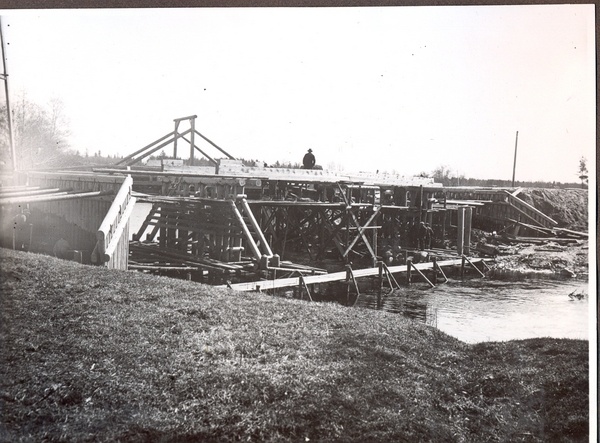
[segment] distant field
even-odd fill
[[[588,341],[545,339],[466,345],[430,327],[390,313],[278,298],[257,293],[237,293],[184,281],[90,267],[38,255],[0,250],[0,407],[0,441],[284,441],[503,442],[577,442],[589,439]]]

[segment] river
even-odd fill
[[[468,343],[474,343],[488,341],[500,341],[541,337],[588,339],[589,333],[589,292],[588,283],[583,281],[533,280],[514,281],[482,279],[470,279],[462,281],[453,280],[430,289],[424,283],[395,290],[388,295],[384,295],[381,309],[414,319],[435,327],[448,334]],[[377,297],[373,292],[360,295],[357,306],[377,309]],[[568,296],[573,292],[577,294],[586,294],[580,299]]]

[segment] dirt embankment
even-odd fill
[[[535,188],[526,188],[516,196],[523,200],[556,221],[559,227],[579,231],[588,232],[588,189],[557,189]]]
[[[587,240],[579,240],[570,244],[560,244],[551,239],[545,240],[541,238],[541,244],[532,244],[511,242],[514,254],[498,256],[494,270],[497,274],[518,275],[546,275],[550,277],[572,277],[587,278],[589,271],[589,245]],[[588,207],[588,189],[553,189],[529,188],[523,190],[518,197],[553,219],[558,223],[557,227],[582,232],[588,232],[589,228]]]

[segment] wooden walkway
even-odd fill
[[[228,287],[238,291],[261,291],[291,287],[297,287],[302,284],[301,277],[306,285],[347,280],[348,272],[344,271],[321,275],[313,275],[292,277],[272,280],[265,280],[224,285],[218,286],[224,288]],[[352,270],[352,274],[355,278],[375,276],[379,275],[380,271],[379,267]],[[461,265],[463,261],[462,257],[457,259],[438,261],[436,266],[443,267]],[[399,265],[387,268],[390,274],[407,273],[407,265]],[[433,269],[433,262],[414,264],[412,266],[420,271]],[[469,261],[474,264],[484,262],[485,264],[485,259],[479,258],[474,258]]]

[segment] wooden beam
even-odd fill
[[[356,217],[353,212],[348,199],[345,194],[344,190],[342,188],[340,183],[338,181],[337,185],[341,193],[343,199],[346,204],[347,215],[349,215],[357,228],[360,228],[360,225]],[[364,243],[370,253],[373,260],[376,261],[377,259],[376,255],[373,250],[368,240],[364,235],[364,233],[360,233]],[[344,257],[348,256],[346,254]]]
[[[174,122],[179,122],[183,120],[187,120],[196,119],[197,117],[197,115],[190,115],[190,116],[178,118],[173,119]]]
[[[479,270],[467,256],[464,256],[465,260],[479,273],[481,277],[485,277],[485,274]]]
[[[231,209],[241,228],[245,236],[250,247],[251,251],[256,259],[256,260],[260,261],[262,255],[247,226],[245,222],[234,201],[230,199],[230,205]]]
[[[356,243],[361,236],[363,240],[368,245],[368,241],[364,235],[365,230],[375,218],[379,213],[381,207],[377,207],[374,212],[363,227],[358,226],[358,230],[359,230],[358,234],[354,239],[347,247],[343,254],[345,258]],[[374,258],[375,256],[374,251],[368,247]],[[356,223],[358,224],[358,220],[355,218]]]
[[[173,131],[156,140],[135,152],[125,157],[118,161],[115,165],[119,165],[124,163],[128,161],[130,159],[150,148],[157,143],[159,143],[168,138],[174,136],[175,132]]]
[[[5,191],[0,187],[0,198],[20,197],[24,197],[38,195],[54,193],[61,192],[69,192],[73,190],[71,189],[50,188],[44,189],[39,189],[39,187],[33,187],[27,190],[13,191]]]
[[[205,152],[195,145],[193,139],[193,131],[192,133],[192,139],[190,140],[182,136],[181,138],[182,138],[189,143],[191,147],[196,149],[197,150],[206,157],[209,161],[215,165],[219,163],[215,160]],[[190,151],[193,152],[193,151],[194,150]]]
[[[95,197],[113,195],[114,191],[90,191],[92,192],[71,193],[71,194],[64,192],[47,195],[43,195],[27,197],[0,198],[0,205],[18,204],[37,203],[42,203],[56,201],[69,200]]]
[[[194,130],[194,132],[206,141],[216,148],[221,152],[229,157],[229,159],[230,159],[234,160],[235,158],[213,142],[203,135],[196,130]]]
[[[420,275],[432,288],[436,286],[423,274],[421,270],[416,267],[415,264],[410,261],[410,264],[412,268],[416,270],[419,275]]]

